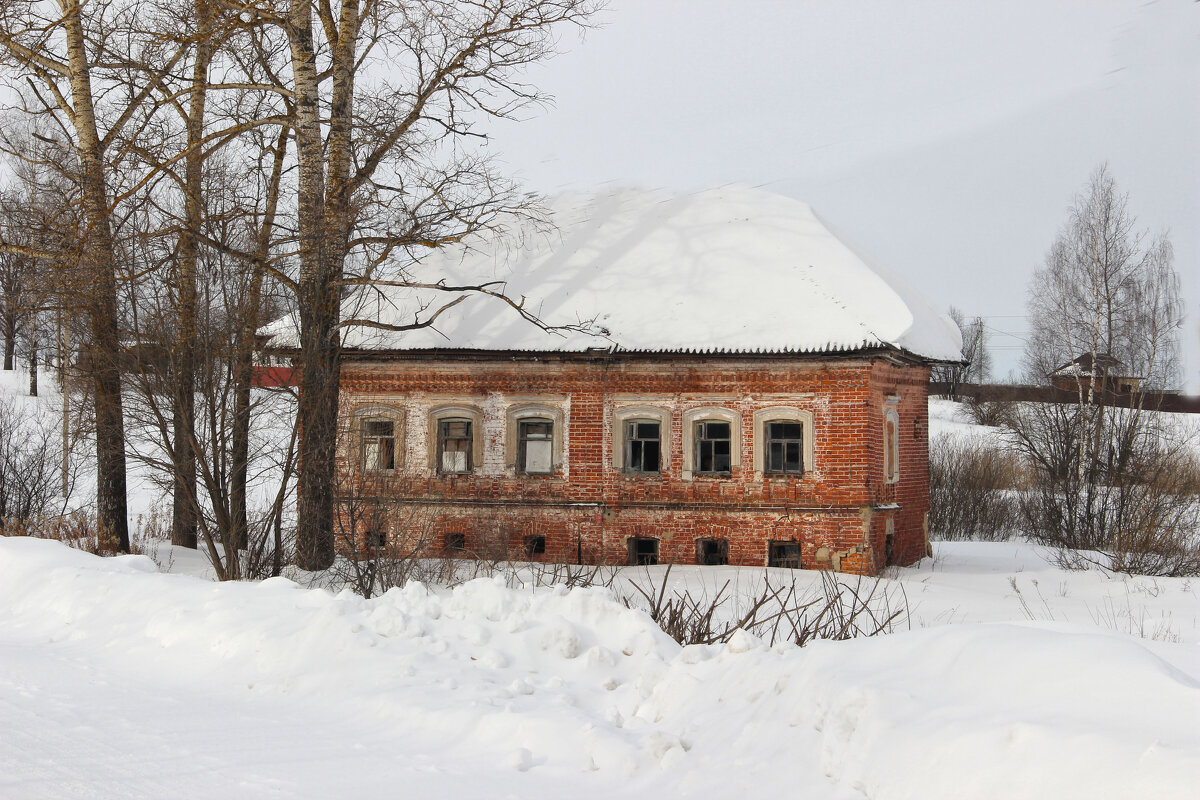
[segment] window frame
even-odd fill
[[[517,453],[515,469],[516,474],[524,476],[549,476],[554,474],[554,438],[555,421],[551,418],[539,416],[526,416],[517,419]],[[538,442],[546,442],[549,449],[549,462],[546,470],[533,471],[529,469],[528,458],[528,445],[529,441]],[[549,427],[549,431],[544,437],[530,438],[527,430],[530,425],[544,425]]]
[[[753,445],[754,467],[758,479],[769,478],[774,480],[790,478],[800,480],[812,477],[817,469],[815,458],[814,413],[810,410],[795,406],[772,406],[755,411],[753,418],[753,428],[756,434]],[[766,425],[771,422],[787,422],[802,424],[802,469],[800,473],[767,472],[767,445]]]
[[[452,477],[479,474],[485,455],[482,444],[482,413],[479,407],[468,402],[460,402],[442,403],[431,407],[427,413],[426,436],[426,465],[431,475]],[[471,443],[470,470],[463,472],[444,472],[441,468],[442,443],[440,435],[441,423],[445,420],[456,420],[471,422]]]
[[[734,435],[731,423],[725,420],[704,418],[692,422],[693,448],[693,474],[708,477],[727,477],[732,475],[733,452]],[[728,462],[724,468],[716,467],[718,456],[716,445],[721,442],[726,443],[728,451],[725,456]],[[723,438],[708,434],[711,426],[725,426],[728,435]],[[710,444],[712,468],[707,469],[703,468],[706,444]]]
[[[769,475],[801,477],[805,474],[804,465],[804,423],[792,420],[784,420],[768,419],[762,423],[763,449],[763,474]],[[773,437],[771,432],[772,426],[793,426],[799,428],[799,437],[794,437],[781,436]],[[778,466],[772,466],[772,452],[773,446],[778,443],[783,447],[782,464]],[[796,449],[796,457],[797,469],[789,469],[788,450],[794,445]]]
[[[364,416],[359,419],[359,432],[360,464],[364,472],[371,473],[385,473],[394,472],[396,467],[396,421],[390,418],[373,416]],[[381,449],[377,454],[376,465],[368,465],[368,459],[367,454],[370,443],[376,443],[380,445],[386,441],[390,441],[390,466],[378,466],[379,458],[383,453]],[[391,431],[390,435],[378,434],[369,434],[366,429],[369,425],[389,424]]]
[[[618,407],[612,413],[611,462],[613,470],[629,478],[649,479],[666,476],[670,471],[672,463],[670,457],[672,434],[672,422],[670,410],[661,407],[641,405]],[[626,425],[630,422],[655,422],[659,424],[659,468],[657,472],[643,471],[632,471],[627,468],[628,454]]]
[[[742,418],[740,413],[730,408],[706,406],[687,410],[683,415],[683,455],[682,476],[684,480],[729,478],[741,468],[742,458]],[[698,471],[699,459],[699,450],[697,446],[697,423],[714,422],[728,423],[730,427],[730,467],[729,471],[703,472]]]
[[[350,416],[350,425],[351,433],[348,444],[347,460],[352,461],[362,474],[379,475],[389,475],[397,473],[402,469],[404,449],[401,445],[403,441],[405,428],[403,410],[394,407],[371,404],[352,409]],[[384,468],[368,467],[366,461],[367,440],[388,437],[367,436],[365,430],[367,424],[374,422],[389,422],[392,426],[392,451],[391,466]]]
[[[623,472],[630,475],[658,475],[662,473],[662,424],[660,420],[643,418],[638,417],[622,421],[624,445],[624,465]],[[646,459],[645,446],[646,442],[654,442],[656,446],[656,463],[653,469],[645,469]],[[641,426],[654,425],[657,429],[657,435],[653,438],[643,438],[640,431]],[[641,444],[640,461],[640,467],[633,466],[635,446]]]
[[[506,470],[510,475],[526,478],[568,477],[569,468],[565,458],[567,435],[567,418],[563,407],[567,402],[564,398],[559,405],[552,401],[514,403],[506,411],[505,458]],[[551,422],[551,470],[547,472],[527,472],[522,470],[522,450],[520,438],[521,421],[532,419]]]
[[[474,437],[476,423],[474,419],[467,417],[444,416],[436,419],[436,427],[437,431],[435,464],[438,474],[445,475],[461,475],[474,473],[476,466],[474,455]],[[459,470],[450,470],[445,468],[444,458],[446,441],[451,438],[457,441],[465,440],[467,444],[465,469]],[[449,424],[464,423],[468,426],[466,435],[462,437],[449,437],[445,429]]]

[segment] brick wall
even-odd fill
[[[698,539],[726,539],[730,564],[761,566],[768,562],[768,542],[799,542],[802,567],[874,573],[887,562],[909,564],[925,555],[925,516],[928,509],[927,366],[893,364],[881,359],[732,358],[603,356],[590,358],[543,356],[537,358],[345,360],[341,379],[343,431],[338,467],[346,524],[361,533],[361,517],[345,509],[369,505],[394,542],[419,536],[439,548],[449,534],[462,534],[467,552],[544,560],[625,563],[630,536],[655,540],[660,562],[695,563]],[[613,465],[622,455],[613,442],[622,413],[661,413],[663,462],[662,474],[627,474]],[[804,421],[811,452],[803,477],[762,473],[762,422],[790,411]],[[438,475],[435,465],[436,429],[429,418],[447,406],[470,416],[478,428],[473,472],[466,475]],[[515,469],[514,410],[533,409],[556,420],[555,464],[551,475],[519,475]],[[727,477],[694,476],[685,456],[694,421],[716,414],[733,423],[733,464]],[[397,457],[393,471],[366,473],[360,468],[356,425],[364,416],[395,419]],[[885,473],[885,419],[890,408],[896,413],[899,460],[898,480],[889,482]],[[526,542],[544,536],[545,553],[526,555]]]

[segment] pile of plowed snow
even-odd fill
[[[771,648],[745,634],[726,645],[679,647],[641,613],[624,608],[605,589],[512,589],[486,578],[443,592],[412,584],[373,600],[300,587],[285,579],[223,585],[160,572],[144,557],[100,559],[45,541],[0,537],[0,797],[230,797],[570,796],[807,797],[937,798],[989,797],[1193,798],[1200,765],[1200,670],[1197,647],[1060,622],[954,624],[847,642]]]

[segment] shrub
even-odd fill
[[[930,501],[929,526],[931,535],[942,540],[999,541],[1008,539],[1014,531],[1017,520],[1017,504],[1012,491],[1019,483],[1021,472],[1018,460],[1005,450],[974,438],[964,439],[940,433],[930,444]]]
[[[1020,507],[1024,526],[1031,539],[1054,549],[1058,565],[1076,569],[1094,565],[1120,572],[1168,576],[1200,575],[1200,470],[1194,448],[1194,434],[1167,415],[1145,410],[1066,404],[1031,404],[1012,420],[1018,445],[1034,469],[1032,487],[1022,494]]]
[[[694,596],[688,589],[669,589],[671,564],[657,580],[647,574],[646,582],[631,581],[628,588],[615,587],[616,596],[626,607],[643,609],[663,631],[682,645],[728,643],[738,631],[747,631],[771,645],[788,642],[801,647],[814,640],[845,640],[887,633],[908,622],[909,610],[906,595],[890,589],[881,578],[852,577],[848,582],[832,572],[821,572],[819,586],[802,589],[794,577],[790,582],[774,583],[769,573],[764,578],[763,587],[757,594],[731,602],[728,580],[712,597],[706,591]]]
[[[49,424],[37,415],[22,415],[10,401],[0,400],[0,528],[14,526],[20,529],[29,521],[45,516],[54,500],[61,498],[62,474],[61,470],[62,454],[60,438],[53,424]]]

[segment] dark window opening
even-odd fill
[[[551,474],[553,469],[553,421],[535,418],[520,420],[518,430],[518,449],[517,472],[523,474]]]
[[[695,430],[696,458],[696,472],[704,474],[728,474],[731,468],[731,425],[727,422],[704,421],[696,423]]]
[[[546,540],[545,536],[528,536],[524,538],[525,551],[527,555],[545,554],[546,549]]]
[[[438,422],[438,471],[444,474],[458,474],[470,472],[473,468],[472,449],[472,424],[470,420],[458,419],[445,419]]]
[[[394,422],[390,420],[363,420],[362,425],[362,462],[364,469],[372,471],[393,470],[395,465],[395,447]]]
[[[728,540],[717,538],[697,539],[697,551],[696,564],[707,565],[713,566],[729,564],[728,551]]]
[[[458,551],[465,550],[465,533],[448,533],[445,537],[445,546],[446,550],[456,550]]]
[[[628,564],[634,566],[646,566],[658,564],[659,543],[657,539],[649,538],[629,538],[628,543]]]
[[[800,569],[800,544],[795,542],[770,542],[769,547],[769,559],[768,566],[774,567]]]
[[[377,529],[371,529],[366,532],[365,539],[368,549],[373,550],[381,550],[386,549],[388,544],[386,531]]]
[[[639,473],[657,473],[661,471],[660,460],[661,446],[660,423],[654,421],[634,420],[625,422],[625,471]]]
[[[765,423],[765,457],[764,472],[772,474],[803,474],[803,424],[799,422],[784,422],[775,421]]]
[[[895,544],[895,536],[891,533],[887,533],[885,539],[885,565],[891,565],[896,563]]]

